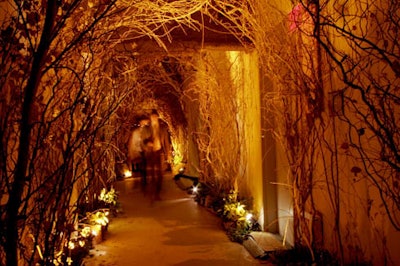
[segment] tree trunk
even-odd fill
[[[34,54],[30,76],[24,91],[25,92],[22,112],[21,116],[18,155],[13,183],[9,195],[9,199],[7,204],[6,223],[6,237],[5,241],[6,263],[7,266],[13,266],[18,265],[18,248],[19,236],[18,231],[19,209],[21,205],[22,197],[26,182],[31,182],[26,177],[27,166],[30,158],[31,126],[31,111],[36,91],[42,75],[41,70],[44,60],[51,42],[50,38],[56,12],[57,12],[56,0],[48,0],[45,21],[39,45],[37,50]]]

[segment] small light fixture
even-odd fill
[[[124,173],[124,177],[127,178],[132,177],[132,172],[129,170],[125,170]]]

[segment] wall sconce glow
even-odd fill
[[[198,186],[198,185],[194,186],[193,185],[192,192],[193,194],[197,194],[199,189]]]

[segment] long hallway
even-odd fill
[[[209,266],[232,265],[257,265],[266,263],[253,258],[242,245],[230,241],[221,226],[221,220],[205,208],[199,205],[184,191],[178,188],[171,174],[166,174],[164,178],[163,188],[160,201],[151,202],[149,198],[142,193],[139,178],[133,178],[117,181],[115,186],[119,194],[119,200],[121,204],[121,211],[116,217],[111,219],[104,241],[96,245],[85,262],[86,266],[158,265],[183,266],[187,265],[196,266],[205,265]]]

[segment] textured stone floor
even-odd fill
[[[189,265],[194,266],[205,265],[209,266],[230,265],[256,265],[269,263],[254,259],[247,250],[240,244],[231,242],[222,229],[220,219],[203,207],[199,206],[188,194],[177,187],[171,175],[166,175],[164,179],[163,188],[160,201],[151,202],[149,196],[142,193],[138,177],[116,182],[116,189],[120,193],[119,198],[122,208],[121,213],[111,219],[104,241],[96,245],[91,252],[91,256],[85,259],[84,266],[97,266],[154,265],[160,266],[164,265],[179,266]],[[275,241],[274,245],[280,243]]]

